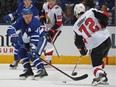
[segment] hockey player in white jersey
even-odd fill
[[[47,2],[43,4],[43,13],[40,17],[40,19],[43,24],[44,25],[45,25],[48,36],[49,39],[46,48],[45,46],[45,51],[44,52],[45,58],[47,62],[51,62],[52,58],[52,56],[54,48],[52,44],[53,43],[54,43],[57,38],[60,34],[61,33],[62,19],[62,11],[61,7],[56,4],[56,0],[47,0]]]
[[[109,16],[107,12],[103,11],[104,12],[99,11],[96,9],[92,8],[89,10],[85,12],[85,7],[81,2],[80,4],[76,4],[74,8],[74,11],[75,15],[78,19],[75,23],[73,27],[73,29],[75,33],[75,44],[77,48],[78,48],[80,52],[83,56],[87,54],[87,51],[89,51],[92,64],[93,68],[93,72],[95,77],[93,80],[92,85],[95,85],[93,86],[100,84],[108,84],[108,80],[107,75],[102,66],[103,62],[102,63],[103,58],[107,56],[108,54],[108,52],[111,46],[111,42],[110,35],[106,26],[108,25],[108,18]]]

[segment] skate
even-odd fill
[[[18,61],[14,61],[13,63],[9,65],[10,69],[16,69],[18,65],[19,59]]]
[[[33,80],[34,73],[33,73],[32,69],[26,69],[22,72],[25,72],[23,74],[19,75],[20,79],[23,80],[28,79],[26,78],[31,79]]]
[[[107,75],[104,71],[104,73],[100,73],[98,78],[94,78],[92,84],[92,86],[103,85],[109,85]]]
[[[39,69],[34,77],[36,80],[40,78],[42,78],[49,75],[47,73],[44,67],[43,69]]]

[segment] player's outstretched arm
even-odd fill
[[[103,12],[103,13],[95,11],[94,9],[93,12],[95,16],[98,20],[100,20],[101,23],[106,27],[108,24],[108,20],[109,16],[107,12]]]

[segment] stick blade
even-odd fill
[[[75,81],[77,81],[85,79],[88,77],[88,74],[84,74],[84,75],[77,77],[75,77],[71,78]]]

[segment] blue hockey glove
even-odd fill
[[[16,49],[20,49],[23,45],[21,42],[21,37],[18,36],[20,35],[14,34],[12,36],[11,34],[11,39],[10,40],[13,45],[15,48]]]
[[[3,19],[5,22],[10,21],[11,21],[11,19],[9,15],[7,15],[3,17]]]
[[[10,38],[11,43],[16,44],[18,43],[19,39],[19,35],[15,34],[11,35],[11,40]]]

